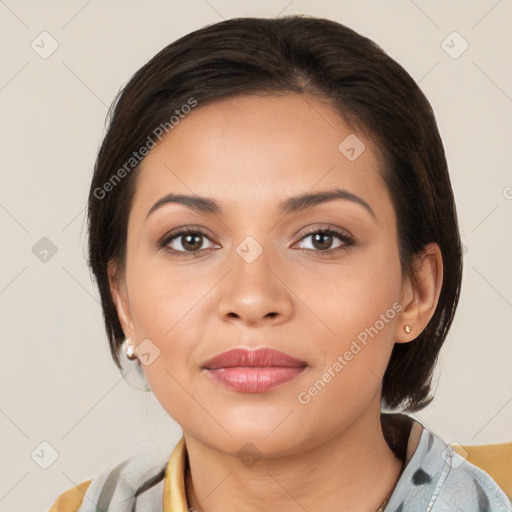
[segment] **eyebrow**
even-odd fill
[[[302,211],[323,203],[334,200],[347,200],[360,205],[366,209],[376,221],[376,216],[370,205],[360,197],[346,190],[337,188],[327,190],[301,194],[297,196],[286,199],[279,204],[279,211],[284,215]],[[146,217],[146,219],[156,210],[165,205],[170,203],[179,204],[201,213],[216,215],[222,215],[222,209],[219,203],[215,200],[211,198],[200,196],[169,193],[157,201],[150,209]]]

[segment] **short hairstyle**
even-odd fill
[[[383,378],[382,401],[390,409],[401,407],[406,411],[418,411],[433,401],[430,392],[434,368],[458,304],[462,274],[462,253],[456,210],[443,146],[431,106],[411,76],[373,41],[336,21],[304,15],[292,15],[278,18],[235,18],[212,24],[183,36],[160,51],[135,73],[114,100],[108,115],[108,127],[97,157],[88,200],[89,263],[99,288],[105,325],[113,360],[120,369],[119,351],[124,335],[110,291],[107,267],[112,261],[122,274],[125,269],[128,219],[140,163],[139,149],[148,144],[163,128],[170,133],[172,128],[171,118],[193,102],[200,106],[217,100],[246,94],[273,95],[307,93],[327,102],[349,127],[367,135],[377,147],[382,176],[389,191],[396,214],[400,262],[403,276],[414,277],[414,256],[420,256],[427,243],[434,242],[441,247],[443,266],[443,280],[437,307],[425,330],[412,342],[395,344]]]

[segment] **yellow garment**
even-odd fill
[[[163,512],[188,512],[189,508],[187,502],[185,484],[185,470],[187,455],[184,438],[182,437],[172,453],[166,472],[164,482]]]
[[[185,472],[186,451],[184,438],[181,439],[173,451],[166,470],[164,481],[163,512],[187,512],[188,508],[185,489]],[[61,494],[48,512],[76,512],[84,499],[84,495],[92,480],[87,480]]]
[[[471,463],[488,473],[503,490],[508,497],[512,500],[512,442],[507,443],[471,446],[452,444],[452,448]]]
[[[511,500],[512,498],[512,442],[500,444],[476,446],[461,446],[453,444],[453,449],[472,463],[488,473],[504,491]],[[188,512],[185,485],[185,473],[186,451],[184,437],[179,442],[173,451],[166,470],[164,481],[163,512]],[[92,480],[88,480],[62,493],[52,507],[49,512],[76,512],[82,503],[84,495]]]
[[[68,490],[61,494],[53,505],[49,512],[74,512],[78,509],[81,504],[83,500],[84,495],[92,480],[88,480],[81,483],[77,486],[73,488]]]

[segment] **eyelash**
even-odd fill
[[[319,228],[317,227],[303,234],[299,241],[303,240],[309,236],[316,234],[331,235],[339,239],[343,244],[333,249],[328,249],[323,251],[311,249],[301,249],[308,251],[313,251],[321,255],[331,255],[347,249],[355,245],[354,239],[345,232],[332,228]],[[209,239],[208,234],[200,228],[186,228],[169,235],[164,236],[162,240],[157,245],[159,249],[164,249],[173,255],[180,257],[194,255],[204,251],[206,249],[202,249],[195,251],[177,251],[168,247],[169,243],[173,240],[189,234],[199,234]]]

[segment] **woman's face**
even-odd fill
[[[399,319],[404,290],[399,259],[395,212],[383,179],[375,146],[362,133],[354,134],[329,106],[307,95],[261,97],[252,95],[223,100],[193,109],[143,160],[129,219],[126,269],[116,299],[125,332],[138,345],[144,373],[157,399],[188,435],[213,448],[235,454],[249,441],[265,454],[294,453],[319,443],[350,427],[363,414],[379,415],[382,380],[395,340],[402,328]],[[206,364],[212,357],[234,348],[254,349],[263,347],[278,350],[303,362],[299,368],[216,370]],[[169,193],[190,196],[189,205],[203,197],[215,202],[219,210],[194,208],[173,201],[156,204]],[[326,201],[290,200],[297,197],[336,189],[348,193]],[[175,236],[186,227],[194,233]],[[256,384],[244,386],[245,378],[256,380]]]

